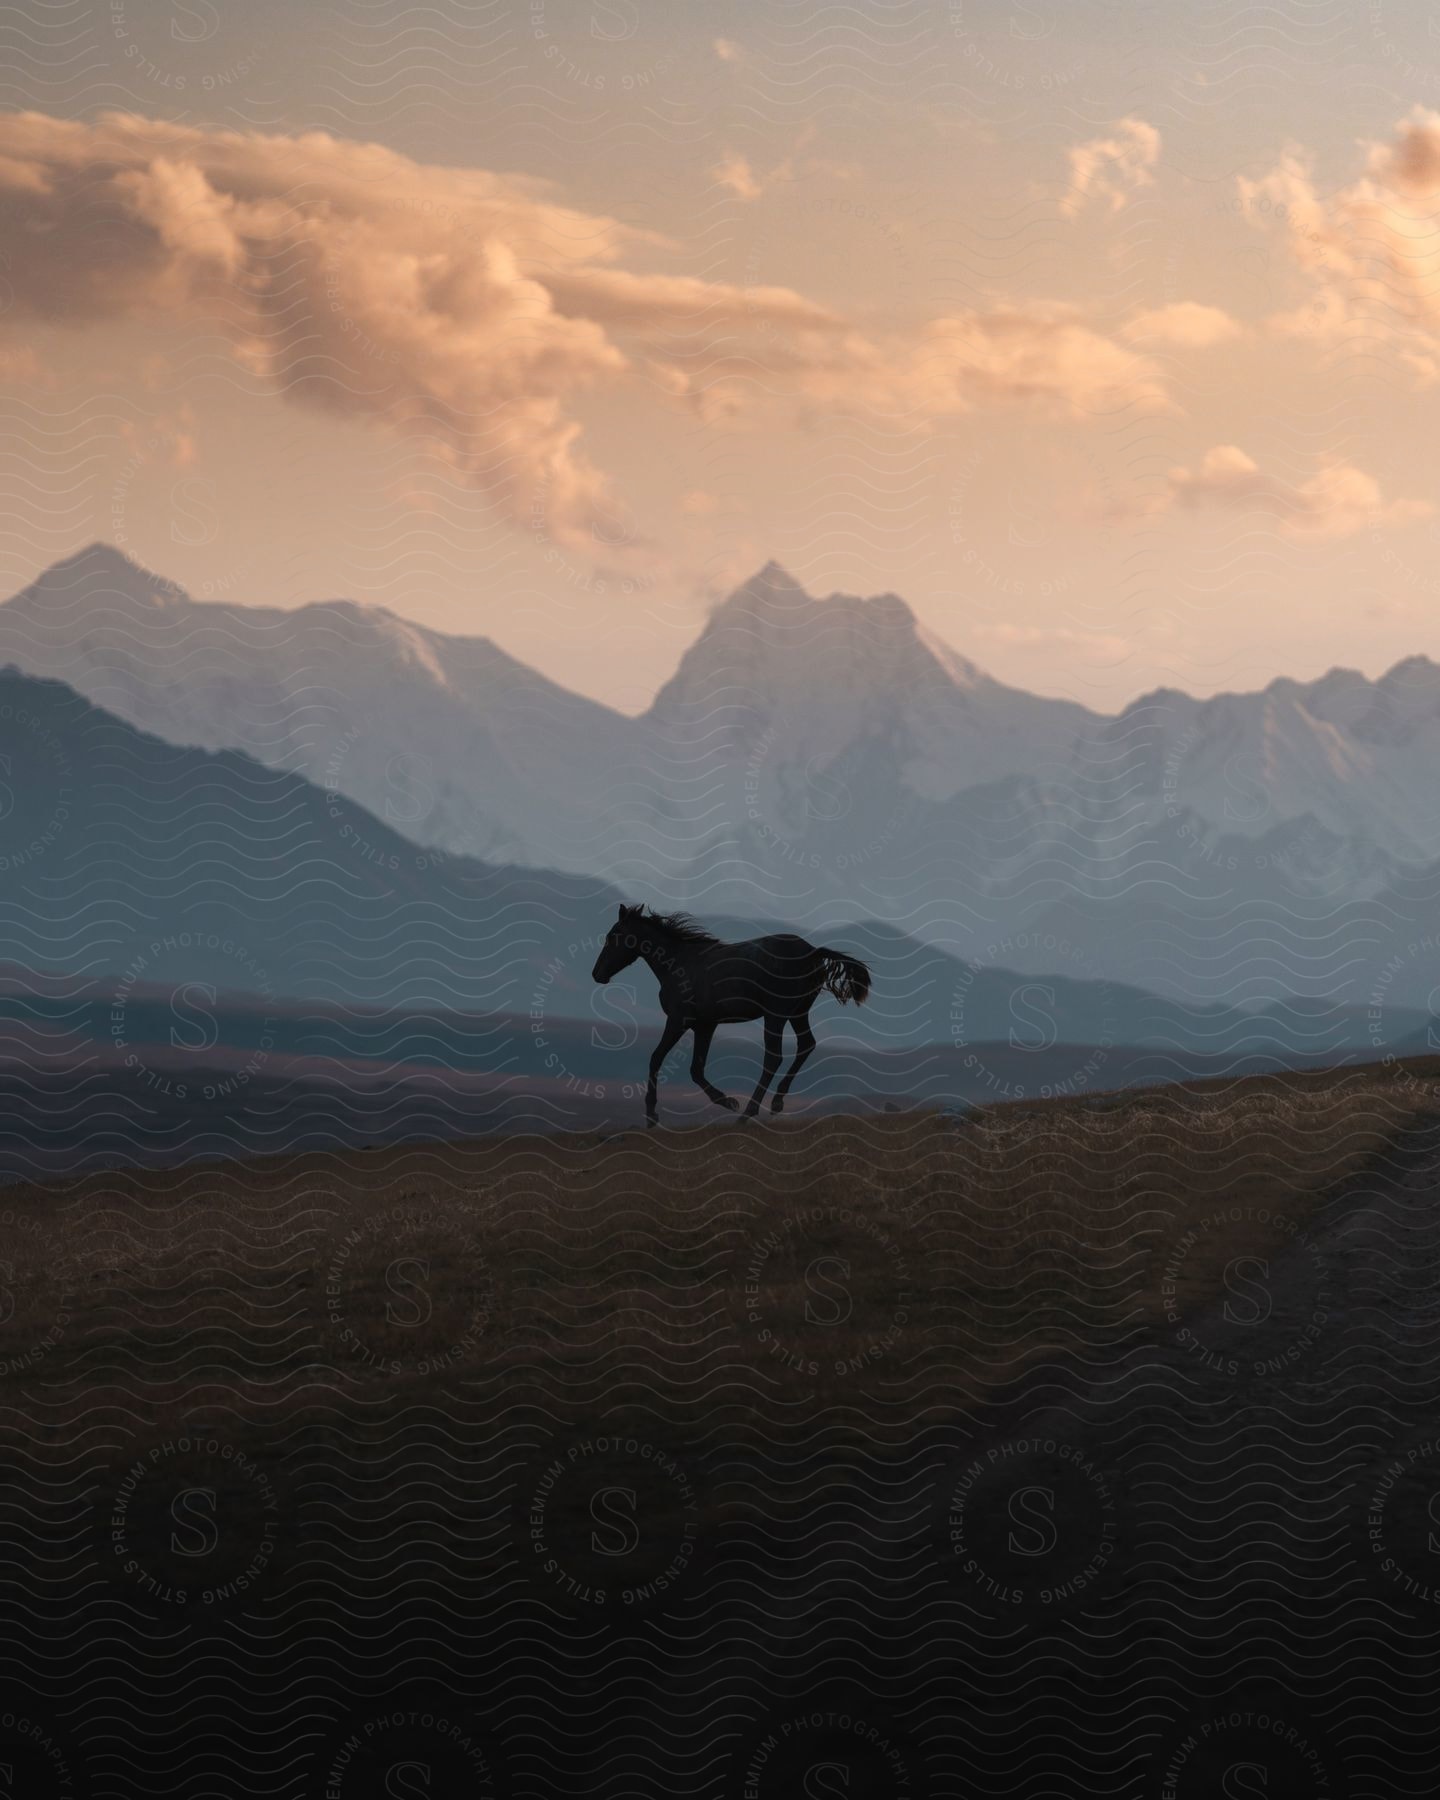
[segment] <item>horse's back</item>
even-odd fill
[[[719,962],[733,967],[747,964],[761,970],[780,970],[790,973],[819,966],[820,953],[810,942],[795,934],[780,933],[721,945],[714,954]]]
[[[804,1013],[816,997],[823,972],[822,959],[813,945],[797,935],[781,933],[755,939],[718,944],[709,950],[705,958],[707,999],[721,1023],[765,1016],[794,1017]]]
[[[794,934],[772,934],[752,941],[756,948],[788,958],[817,954],[815,947],[806,940]]]

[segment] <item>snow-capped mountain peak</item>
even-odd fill
[[[943,848],[977,892],[1021,878],[1033,860],[1062,891],[1084,892],[1092,881],[1123,881],[1132,842],[1142,868],[1264,869],[1276,859],[1263,845],[1287,821],[1310,821],[1350,892],[1369,893],[1395,870],[1440,858],[1434,772],[1440,757],[1440,664],[1416,655],[1374,681],[1351,668],[1203,700],[1162,688],[1111,717],[1005,686],[968,661],[894,594],[812,596],[780,563],[768,563],[717,606],[644,717],[633,721],[561,688],[483,638],[453,638],[358,600],[324,600],[292,609],[194,600],[114,547],[94,544],[57,564],[0,609],[0,663],[64,681],[98,705],[175,744],[239,749],[356,800],[418,842],[498,860],[546,864],[623,881],[636,897],[756,911],[825,858],[835,898],[844,898],[847,867],[871,907],[882,867],[922,868]],[[1292,831],[1278,847],[1292,862],[1311,855],[1312,836]],[[924,898],[908,873],[905,906]],[[1235,839],[1262,846],[1237,857]]]
[[[899,784],[934,800],[1005,775],[1036,773],[1063,761],[1077,732],[1095,719],[1083,707],[1013,691],[989,677],[920,625],[909,605],[897,595],[812,597],[785,569],[771,562],[719,605],[642,722],[693,769],[744,764],[760,810],[770,789],[792,791],[812,772],[867,760],[885,765],[872,787],[876,809],[892,803]],[[739,804],[733,796],[720,804],[733,813]]]
[[[69,601],[94,608],[101,606],[160,610],[188,601],[180,586],[140,565],[116,547],[96,541],[47,568],[31,586],[7,604],[24,610],[25,602],[59,604]]]
[[[973,688],[989,680],[931,633],[922,631],[909,605],[893,592],[871,597],[834,593],[823,599],[814,598],[782,567],[772,561],[713,610],[703,632],[654,701],[648,718],[663,727],[685,710],[735,704],[758,714],[796,702],[811,693],[845,708],[887,706],[913,699],[917,693]]]
[[[293,609],[194,599],[110,546],[93,544],[53,566],[0,609],[0,663],[63,681],[106,710],[175,744],[211,749],[235,748],[357,800],[421,841],[489,858],[592,867],[597,826],[585,783],[629,753],[631,722],[548,681],[483,638],[450,638],[399,617],[384,607],[343,600],[318,601]]]

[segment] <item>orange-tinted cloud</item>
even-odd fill
[[[1161,146],[1160,132],[1152,125],[1132,116],[1117,121],[1111,136],[1096,138],[1068,151],[1070,183],[1060,208],[1063,215],[1076,216],[1092,201],[1102,201],[1113,212],[1120,211],[1135,192],[1153,184]]]
[[[91,125],[28,114],[0,118],[0,173],[14,298],[8,322],[30,317],[84,328],[126,317],[207,323],[227,336],[237,357],[290,400],[415,435],[516,518],[542,517],[557,538],[585,541],[607,505],[604,479],[580,451],[569,403],[585,386],[623,373],[627,360],[597,322],[562,314],[529,268],[612,258],[631,236],[615,223],[569,211],[505,178],[472,171],[423,169],[382,149],[315,134],[296,139],[196,129],[112,114]]]
[[[1295,267],[1311,284],[1311,304],[1277,316],[1270,323],[1281,332],[1335,345],[1362,339],[1364,354],[1373,355],[1377,343],[1390,348],[1411,372],[1430,382],[1440,377],[1440,113],[1418,106],[1396,124],[1393,140],[1368,145],[1360,178],[1335,190],[1322,192],[1303,153],[1291,149],[1262,180],[1238,182],[1242,207],[1255,224],[1273,229],[1277,219]]]
[[[748,158],[739,152],[730,151],[725,153],[711,172],[714,180],[742,200],[751,201],[759,198],[764,191],[764,181],[755,172]]]
[[[1264,474],[1254,460],[1236,445],[1212,447],[1196,469],[1176,468],[1169,473],[1167,493],[1153,510],[1162,511],[1174,507],[1191,510],[1226,509],[1269,515],[1283,532],[1299,537],[1339,538],[1368,527],[1405,525],[1430,517],[1434,509],[1426,502],[1412,499],[1386,500],[1374,476],[1341,461],[1326,462],[1313,477],[1295,485]]]
[[[412,436],[515,519],[586,552],[615,553],[619,500],[582,447],[576,404],[587,388],[637,377],[646,392],[741,426],[866,410],[936,421],[986,405],[1037,398],[1074,415],[1166,404],[1161,377],[1144,354],[1105,335],[1073,308],[1018,304],[957,313],[915,328],[866,330],[790,288],[725,283],[619,266],[666,254],[658,236],[559,204],[543,186],[483,171],[420,166],[384,148],[313,133],[293,138],[199,128],[115,114],[88,123],[14,113],[0,117],[0,194],[13,299],[5,327],[28,319],[92,330],[126,318],[180,322],[223,335],[235,356],[289,401]],[[623,555],[644,554],[642,534],[627,532]]]
[[[1069,417],[1108,415],[1129,407],[1156,411],[1169,405],[1161,376],[1153,362],[1088,325],[1077,310],[1057,305],[1032,304],[957,312],[905,333],[862,333],[834,316],[821,316],[779,333],[757,315],[735,332],[651,338],[650,348],[677,393],[708,421],[743,426],[795,419],[803,423],[862,412],[923,423],[957,417],[989,406],[1033,400]]]
[[[1187,301],[1173,303],[1137,314],[1125,324],[1123,336],[1130,341],[1155,347],[1206,348],[1232,341],[1243,335],[1243,327],[1221,308]]]

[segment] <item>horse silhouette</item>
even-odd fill
[[[643,906],[622,906],[593,967],[593,979],[602,986],[637,960],[643,960],[658,979],[666,1026],[650,1060],[646,1099],[647,1126],[657,1125],[656,1081],[665,1058],[687,1030],[694,1033],[691,1077],[715,1104],[738,1112],[738,1101],[706,1080],[705,1065],[715,1030],[722,1023],[764,1020],[764,1057],[761,1075],[742,1116],[756,1115],[782,1058],[784,1025],[789,1022],[796,1036],[796,1056],[776,1088],[771,1111],[783,1112],[785,1096],[816,1044],[807,1014],[824,989],[842,1003],[863,1004],[871,988],[870,970],[857,958],[786,933],[737,942],[721,942],[683,913],[659,914]]]

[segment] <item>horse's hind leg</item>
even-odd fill
[[[778,1113],[783,1111],[785,1097],[800,1070],[815,1048],[816,1040],[810,1026],[807,1014],[791,1022],[796,1033],[797,1052],[790,1066],[779,1083],[771,1104],[772,1111]]]
[[[751,1117],[757,1115],[766,1092],[782,1060],[784,1019],[766,1017],[764,1024],[764,1054],[761,1074],[750,1100],[746,1106],[744,1116]]]
[[[707,1096],[716,1104],[730,1111],[738,1111],[738,1102],[708,1081],[705,1074],[705,1064],[716,1027],[712,1024],[694,1026],[694,1045],[691,1067],[692,1078]]]

